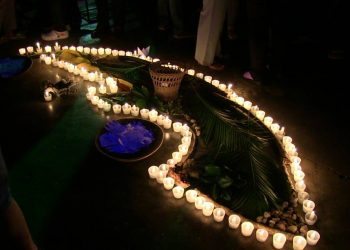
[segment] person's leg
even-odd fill
[[[200,16],[197,34],[197,40],[196,45],[195,58],[198,63],[202,65],[209,66],[213,64],[215,55],[218,55],[219,51],[220,41],[220,36],[224,21],[225,17],[227,1],[223,0],[203,0],[203,7]]]

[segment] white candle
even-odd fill
[[[263,121],[263,120],[265,116],[265,111],[261,110],[257,110],[259,111],[256,111],[256,116],[259,120]]]
[[[169,167],[168,165],[163,163],[164,164],[160,164],[159,167],[159,171],[162,171],[168,173]]]
[[[52,59],[51,57],[47,56],[45,58],[45,64],[50,65],[51,65]]]
[[[184,192],[184,188],[180,186],[177,186],[172,189],[173,195],[176,199],[179,199],[183,197]]]
[[[107,55],[111,55],[112,51],[110,48],[106,48],[105,51],[106,56]]]
[[[157,124],[159,125],[163,125],[163,122],[165,118],[163,115],[158,115],[157,118]]]
[[[300,191],[299,193],[298,191],[298,200],[299,204],[303,204],[304,200],[309,199],[309,193],[308,193],[304,191]]]
[[[186,200],[190,203],[194,203],[196,198],[198,194],[199,193],[195,190],[191,189],[192,190],[187,190],[185,194],[186,198]]]
[[[158,116],[158,112],[155,110],[151,110],[149,113],[149,117],[150,121],[155,122],[156,121]]]
[[[121,105],[119,104],[114,104],[113,107],[113,112],[116,114],[120,114],[121,112]]]
[[[228,219],[229,223],[229,227],[235,229],[239,227],[241,220],[240,216],[236,215],[237,214],[233,214],[231,215],[230,215]]]
[[[67,72],[73,73],[74,69],[74,65],[73,64],[69,64],[67,70],[69,71]]]
[[[211,83],[212,80],[212,76],[205,76],[204,79],[206,82]]]
[[[167,117],[169,116],[166,116],[163,121],[163,125],[165,129],[170,129],[172,125],[172,120]]]
[[[34,51],[34,50],[33,46],[28,46],[27,49],[28,54],[29,53],[33,53]]]
[[[78,52],[83,53],[84,49],[84,47],[82,46],[78,46],[77,49]]]
[[[20,56],[21,55],[25,55],[26,53],[26,49],[24,48],[20,48],[19,51]]]
[[[156,176],[157,181],[159,184],[163,184],[163,181],[165,177],[166,179],[167,172],[165,171],[161,171],[159,170],[157,174],[157,178]]]
[[[149,110],[147,109],[141,109],[140,112],[142,118],[144,119],[148,119],[149,114]]]
[[[75,46],[71,46],[70,45],[69,50],[74,51],[76,51],[76,47]]]
[[[222,222],[225,216],[225,210],[222,208],[215,208],[213,212],[214,220],[217,222]]]
[[[301,236],[294,236],[293,239],[293,250],[303,250],[306,246],[307,242],[305,238]]]
[[[182,158],[182,154],[179,152],[173,152],[172,154],[172,158],[174,161],[176,165],[178,163],[181,162]]]
[[[95,73],[90,72],[89,74],[88,72],[88,80],[92,82],[95,81],[95,76],[96,78]]]
[[[254,229],[254,225],[250,222],[246,221],[242,223],[241,226],[241,231],[242,235],[247,237],[251,235]]]
[[[252,106],[252,102],[248,101],[244,101],[243,106],[246,110],[250,110]]]
[[[105,112],[109,112],[111,109],[111,104],[110,104],[107,102],[105,102],[103,108]]]
[[[257,228],[256,235],[256,239],[260,242],[265,242],[268,237],[268,233],[265,229],[259,228],[258,230]]]
[[[283,136],[282,141],[283,145],[285,146],[291,143],[292,143],[292,138],[289,136]]]
[[[280,129],[280,125],[278,123],[275,123],[271,124],[270,128],[271,130],[274,134],[278,133],[279,129]]]
[[[273,236],[273,246],[277,249],[282,249],[286,241],[286,236],[284,234],[280,233],[275,233]]]
[[[191,143],[191,137],[187,136],[186,136],[182,138],[181,141],[183,145],[187,145],[189,147]]]
[[[226,84],[219,84],[219,86],[218,86],[220,90],[225,91],[226,89]],[[213,80],[213,82],[214,82],[214,81]],[[214,85],[214,84],[213,83],[213,85]]]
[[[68,50],[68,46],[64,46],[63,45],[62,50]]]
[[[308,200],[304,200],[303,203],[303,211],[306,213],[311,212],[313,211],[315,207],[315,203],[311,200],[307,199]]]
[[[237,97],[238,97],[236,93],[234,92],[230,94],[229,97],[230,100],[235,102]]]
[[[118,55],[121,56],[125,56],[125,51],[121,50],[119,52],[118,50]]]
[[[172,124],[174,132],[181,132],[182,125],[183,124],[179,122],[175,122]]]
[[[99,93],[104,94],[106,94],[106,90],[107,90],[105,85],[100,85],[99,90],[98,88],[99,92]]]
[[[195,70],[193,69],[188,69],[188,75],[190,75],[194,76],[195,72]]]
[[[242,97],[237,97],[235,101],[236,101],[236,103],[242,106],[244,102],[244,98]]]
[[[159,62],[161,60],[157,58],[155,58],[151,61],[154,62]]]
[[[97,55],[97,49],[96,48],[92,48],[90,51],[92,55]]]
[[[301,162],[301,158],[297,156],[294,156],[290,158],[291,162],[295,164],[300,164]]]
[[[132,116],[138,116],[139,114],[139,107],[138,107],[134,105],[131,107],[131,112]]]
[[[307,243],[310,245],[316,245],[320,238],[320,235],[317,231],[313,230],[309,230],[307,233]]]
[[[187,155],[188,151],[188,145],[182,144],[181,143],[178,147],[179,152],[183,155],[181,156],[183,156]]]
[[[212,80],[212,82],[211,82],[213,86],[218,87],[220,83],[220,81],[218,80]]]
[[[103,99],[99,99],[98,104],[97,103],[98,108],[103,109],[104,105],[104,103],[105,103]]]
[[[303,180],[301,181],[299,181],[295,183],[295,190],[298,192],[303,192],[306,188],[306,186]]]
[[[74,75],[80,75],[80,69],[76,66],[74,66],[74,70],[73,71]]]
[[[90,54],[90,48],[88,47],[84,47],[83,53],[84,52],[86,54]]]
[[[204,202],[206,201],[204,197],[201,196],[197,196],[195,199],[195,206],[197,210],[198,208],[200,211],[203,207]]]
[[[264,118],[264,123],[269,129],[273,121],[273,118],[269,116],[268,116]]]
[[[196,76],[197,77],[201,79],[203,79],[204,74],[202,73],[197,73]]]
[[[168,164],[169,168],[174,168],[176,163],[175,162],[173,159],[168,159],[167,162],[167,166]]]
[[[125,103],[122,107],[123,113],[126,114],[130,114],[131,112],[131,105],[130,105],[127,103]]]
[[[314,211],[310,212],[309,212],[305,214],[305,220],[308,225],[314,225],[317,220],[317,216]]]
[[[252,106],[250,110],[253,115],[256,115],[256,113],[259,109],[260,108],[256,105],[254,106]]]
[[[52,51],[51,46],[47,46],[49,45],[45,46],[45,48],[44,48],[46,53],[51,53]]]
[[[104,48],[99,48],[98,51],[99,56],[100,55],[104,55]]]
[[[305,174],[304,172],[300,170],[296,170],[294,173],[294,180],[295,182],[302,181],[304,179],[305,175]]]
[[[56,52],[60,51],[61,50],[61,46],[57,43],[59,42],[56,42],[54,48]]]
[[[113,49],[112,52],[113,57],[114,56],[118,56],[118,50]]]
[[[94,95],[89,94],[91,93],[86,93],[86,97],[88,100],[92,100],[91,99]]]
[[[291,172],[293,175],[294,178],[294,174],[298,171],[301,171],[301,166],[298,164],[292,163],[290,166]]]
[[[127,51],[126,54],[126,56],[133,56],[133,53],[131,51]]]
[[[98,104],[99,98],[98,96],[93,96],[91,99],[91,101],[93,105],[97,105]]]
[[[163,179],[163,184],[165,189],[167,190],[171,190],[173,188],[174,184],[175,183],[174,178],[170,177],[167,177]]]
[[[215,205],[211,202],[208,201],[204,202],[202,210],[202,212],[204,216],[211,216],[213,212],[214,206]]]
[[[110,91],[113,95],[114,94],[118,92],[118,86],[115,84],[111,84],[109,85]]]

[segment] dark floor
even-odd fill
[[[203,216],[183,200],[173,200],[169,192],[165,191],[147,177],[147,168],[151,160],[127,167],[121,166],[98,153],[94,146],[94,136],[105,118],[95,112],[87,105],[83,94],[48,103],[41,101],[39,93],[41,79],[56,76],[54,71],[41,71],[42,67],[35,62],[29,71],[13,79],[1,82],[0,110],[3,116],[1,123],[0,140],[10,172],[13,192],[25,213],[38,245],[43,249],[172,249],[273,249],[271,239],[265,244],[258,243],[253,237],[244,238],[239,231],[229,229],[226,222],[219,224]],[[229,57],[224,72],[214,72],[197,65],[193,59],[195,39],[180,41],[172,39],[170,35],[159,33],[152,29],[135,28],[121,35],[110,37],[95,45],[128,50],[133,50],[137,47],[151,46],[151,56],[171,61],[184,62],[187,66],[211,75],[222,82],[234,82],[236,91],[263,109],[280,124],[286,127],[286,133],[292,137],[301,157],[307,188],[316,204],[316,211],[319,218],[316,228],[321,233],[321,240],[315,248],[309,246],[305,249],[347,249],[347,238],[350,232],[347,222],[350,197],[346,192],[350,185],[350,174],[348,158],[350,143],[346,118],[348,114],[346,85],[348,81],[345,75],[345,60],[328,60],[327,48],[321,40],[297,37],[288,44],[285,55],[280,62],[281,76],[265,85],[257,85],[242,79],[241,74],[246,65],[245,41],[231,42],[224,38],[224,48]],[[30,35],[27,40],[19,40],[1,45],[0,55],[15,55],[20,47],[34,44],[38,38]],[[62,44],[77,45],[80,36],[74,35]],[[283,249],[293,249],[289,241]],[[155,158],[163,156],[164,151],[159,151]]]

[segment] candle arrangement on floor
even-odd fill
[[[19,49],[19,55],[41,54],[40,60],[47,65],[62,68],[73,74],[78,75],[88,82],[98,84],[99,87],[91,86],[87,88],[86,98],[99,109],[107,113],[112,112],[116,114],[137,117],[147,120],[160,126],[166,131],[172,131],[181,135],[177,151],[172,152],[167,163],[163,163],[158,166],[153,165],[148,168],[148,174],[150,178],[156,180],[166,190],[171,191],[175,199],[181,199],[185,197],[189,204],[193,204],[197,209],[202,210],[203,216],[212,217],[215,222],[220,223],[227,217],[229,228],[236,229],[240,228],[241,234],[246,237],[250,237],[256,228],[255,237],[258,242],[265,242],[271,234],[273,247],[282,250],[287,240],[292,241],[294,250],[303,250],[307,245],[316,245],[320,238],[320,234],[314,230],[308,230],[307,225],[299,229],[295,227],[288,227],[281,225],[271,231],[271,227],[263,226],[273,218],[278,218],[278,215],[267,212],[262,216],[257,218],[258,223],[248,220],[221,207],[207,196],[194,189],[190,189],[182,182],[170,175],[174,167],[189,156],[189,148],[195,136],[187,125],[168,116],[154,109],[151,110],[127,103],[121,104],[104,101],[98,94],[118,94],[118,79],[97,71],[89,71],[82,67],[57,59],[54,52],[69,50],[96,56],[134,56],[152,63],[160,60],[127,51],[106,48],[70,47],[62,47],[56,43],[53,49],[49,46],[42,47],[37,42],[35,53],[32,46]],[[318,218],[314,210],[316,206],[315,202],[311,200],[304,181],[305,174],[302,170],[300,157],[291,137],[285,135],[285,128],[276,123],[271,116],[266,116],[266,111],[260,110],[258,106],[238,95],[234,90],[232,84],[227,85],[213,78],[189,68],[186,73],[190,76],[204,79],[205,84],[210,84],[226,94],[226,98],[249,112],[266,126],[277,139],[283,148],[287,159],[285,166],[296,195],[292,205],[301,206],[305,216],[305,222],[310,226],[314,225]],[[46,89],[44,95],[46,101],[52,101],[53,89]],[[167,64],[167,66],[177,70],[179,66]],[[283,207],[288,209],[291,204],[283,203]],[[298,233],[292,237],[283,231],[287,231],[293,234]],[[294,210],[290,210],[292,220],[294,215]]]

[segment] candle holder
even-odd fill
[[[305,220],[308,225],[314,225],[317,220],[317,216],[314,211],[310,212],[309,212],[305,214]]]
[[[307,232],[307,241],[308,245],[316,245],[320,238],[320,234],[318,232],[314,230],[311,230]]]

